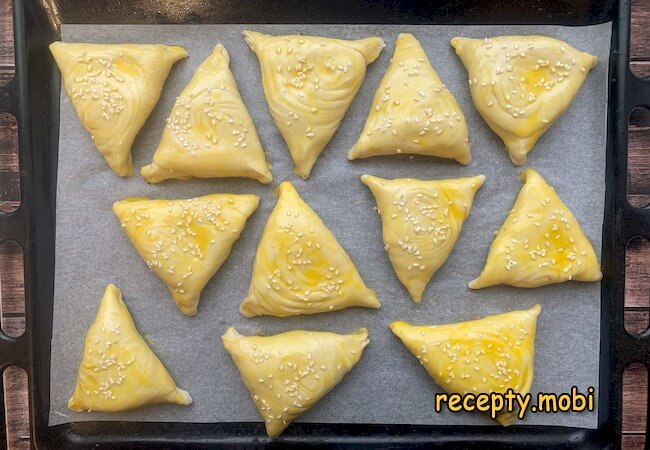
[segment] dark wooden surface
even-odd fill
[[[632,333],[640,333],[648,327],[650,318],[650,243],[644,239],[634,239],[628,246],[626,261],[626,329]],[[0,248],[0,322],[2,330],[9,335],[19,335],[24,327],[24,287],[22,273],[22,256],[19,246],[5,242]],[[633,113],[630,119],[629,144],[629,200],[634,206],[645,207],[650,206],[650,111],[644,110]],[[647,403],[648,379],[646,369],[641,365],[629,366],[624,378],[623,448],[633,450],[645,448],[644,433],[647,415],[646,407]],[[30,443],[26,389],[26,377],[20,368],[10,367],[3,374],[7,420],[6,426],[9,449],[29,448]],[[11,116],[0,113],[0,211],[10,211],[19,205],[18,177],[18,159],[15,151],[17,138],[16,125]],[[632,36],[631,45],[631,68],[637,76],[650,77],[650,0],[633,0]],[[13,73],[13,50],[11,20],[11,0],[0,0],[0,83],[10,79]]]

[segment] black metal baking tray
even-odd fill
[[[13,240],[23,248],[26,302],[26,332],[18,339],[0,333],[0,370],[11,364],[24,368],[28,373],[33,444],[39,448],[227,447],[232,448],[274,447],[425,448],[618,448],[621,444],[622,371],[630,362],[650,363],[650,330],[638,336],[629,335],[624,328],[625,245],[636,236],[650,237],[650,210],[631,207],[627,201],[627,133],[629,113],[638,106],[650,106],[650,81],[638,79],[629,71],[630,0],[474,0],[405,1],[303,0],[211,0],[164,2],[155,0],[14,0],[16,75],[8,85],[0,86],[0,111],[14,114],[18,122],[21,204],[14,213],[0,215],[0,241]],[[55,201],[57,168],[60,78],[48,50],[48,43],[58,39],[60,23],[383,23],[406,24],[534,24],[589,25],[613,21],[609,74],[608,119],[605,215],[603,219],[601,313],[601,337],[598,428],[593,430],[553,426],[440,426],[316,424],[292,424],[277,441],[267,439],[261,423],[211,423],[87,422],[48,426],[50,361],[54,272]]]

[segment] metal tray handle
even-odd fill
[[[23,24],[23,9],[15,4],[14,11],[14,34],[15,72],[14,76],[7,84],[0,86],[0,112],[13,114],[18,128],[18,151],[20,174],[20,204],[14,211],[0,214],[0,243],[9,240],[16,242],[21,247],[23,254],[23,267],[26,275],[27,269],[28,227],[25,201],[27,197],[28,178],[26,169],[27,159],[30,153],[26,104],[27,94],[25,52],[23,36],[25,29],[17,24]],[[0,372],[9,365],[16,365],[26,370],[30,367],[29,324],[29,317],[26,317],[25,332],[19,337],[9,337],[0,330]],[[28,316],[27,303],[25,298],[26,316]]]
[[[631,239],[637,236],[643,236],[650,241],[650,205],[643,208],[632,206],[628,204],[628,209],[626,217],[627,231],[626,238]],[[630,72],[628,80],[628,92],[631,100],[628,106],[629,114],[635,109],[641,107],[650,109],[650,79],[642,79]],[[646,383],[650,383],[650,326],[641,335],[635,336],[630,336],[633,341],[628,343],[629,347],[636,348],[637,352],[632,352],[638,361],[644,363],[648,377]],[[650,438],[650,420],[646,419],[646,431],[645,429],[646,443]],[[650,392],[648,390],[646,402],[646,417],[650,412]]]
[[[642,79],[633,74],[630,69],[628,80],[628,86],[627,88],[629,96],[628,113],[630,113],[637,108],[643,108],[650,109],[650,78]],[[628,221],[631,234],[643,236],[650,240],[650,206],[646,206],[645,208],[631,207],[631,212],[633,215]]]
[[[650,79],[642,79],[633,74],[630,68],[630,40],[631,0],[622,0],[619,4],[619,30],[627,30],[627,33],[619,33],[616,43],[623,63],[615,67],[614,75],[616,82],[614,94],[617,98],[616,120],[614,124],[614,141],[616,176],[616,207],[614,230],[615,245],[622,249],[624,262],[624,253],[629,241],[635,237],[642,236],[650,240],[650,207],[641,208],[630,205],[627,199],[628,167],[628,134],[630,114],[637,108],[650,108]],[[620,296],[615,297],[617,304],[613,311],[617,317],[612,318],[613,353],[621,370],[618,376],[622,377],[624,368],[633,363],[642,363],[650,374],[650,327],[638,335],[631,335],[624,328],[624,292],[620,292]],[[650,438],[650,420],[646,420],[646,439]],[[646,397],[647,406],[646,411],[650,412],[650,392]],[[624,268],[617,268],[616,271],[624,272]]]

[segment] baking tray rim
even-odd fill
[[[648,236],[650,228],[650,210],[631,207],[626,199],[627,181],[627,129],[629,113],[636,107],[650,105],[650,82],[637,79],[629,70],[630,0],[609,1],[610,11],[606,18],[612,21],[608,95],[605,210],[603,224],[602,261],[604,276],[601,286],[601,336],[598,429],[588,429],[567,427],[518,425],[505,429],[495,426],[324,424],[293,424],[281,438],[271,441],[264,435],[262,423],[193,423],[92,421],[48,426],[49,396],[49,343],[53,289],[53,261],[54,211],[59,126],[43,127],[43,123],[58,124],[59,75],[48,57],[49,71],[29,72],[29,66],[49,56],[47,44],[56,39],[58,33],[52,10],[29,0],[14,0],[16,75],[7,85],[0,87],[0,109],[14,114],[18,123],[21,196],[21,206],[13,213],[0,216],[0,241],[13,240],[22,247],[24,256],[26,307],[26,333],[20,337],[12,338],[0,333],[0,369],[10,365],[18,365],[27,371],[30,387],[30,412],[35,446],[42,448],[81,448],[98,443],[109,446],[163,445],[167,446],[208,445],[235,447],[257,446],[264,444],[314,446],[329,445],[348,447],[387,445],[394,447],[441,445],[471,447],[524,445],[531,448],[570,445],[575,448],[620,446],[622,390],[622,370],[634,361],[646,364],[650,359],[650,329],[637,336],[630,335],[624,330],[623,317],[626,243],[636,236]]]

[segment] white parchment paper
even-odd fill
[[[480,273],[493,237],[512,206],[521,185],[518,168],[512,165],[501,142],[477,113],[471,101],[466,72],[448,42],[456,35],[479,37],[504,34],[548,34],[598,56],[599,61],[565,115],[546,132],[529,155],[527,165],[538,170],[573,211],[600,255],[605,185],[604,179],[608,65],[611,24],[573,28],[554,26],[240,25],[131,26],[62,25],[62,40],[71,42],[176,44],[187,48],[191,57],[174,65],[158,104],[132,147],[136,176],[121,180],[110,170],[78,120],[66,95],[62,91],[57,199],[56,272],[52,344],[50,424],[90,420],[202,422],[260,421],[259,415],[219,338],[231,324],[244,334],[271,334],[298,328],[346,333],[365,325],[370,331],[371,343],[357,367],[332,392],[298,420],[303,422],[425,424],[492,424],[481,414],[434,412],[433,393],[442,391],[388,328],[389,322],[400,319],[416,324],[437,324],[467,320],[541,303],[543,309],[538,324],[533,392],[565,392],[575,385],[582,391],[598,384],[599,348],[600,284],[572,282],[530,290],[507,287],[470,291],[466,284]],[[382,37],[387,45],[378,60],[369,66],[361,91],[306,182],[295,176],[288,150],[272,121],[262,90],[258,61],[240,35],[245,28],[275,34],[315,34],[343,38]],[[354,308],[332,313],[283,319],[267,317],[247,319],[238,314],[238,306],[247,293],[252,263],[264,223],[275,203],[274,186],[288,178],[350,253],[368,286],[377,292],[383,304],[380,310]],[[149,186],[137,172],[151,160],[172,104],[197,67],[220,42],[230,51],[232,70],[271,162],[274,184],[267,186],[246,179],[173,181]],[[125,197],[186,198],[215,192],[254,193],[261,197],[261,207],[254,214],[226,262],[204,290],[197,315],[191,319],[179,313],[163,283],[146,267],[123,232],[111,210],[112,203]],[[437,72],[461,105],[469,127],[473,161],[468,167],[443,159],[403,155],[348,161],[344,157],[361,132],[374,92],[387,66],[399,32],[411,32],[419,39]],[[448,178],[485,174],[488,180],[478,193],[453,254],[431,281],[421,304],[415,305],[395,276],[382,244],[380,221],[370,191],[358,179],[364,172],[382,177]],[[73,413],[66,405],[74,387],[86,331],[93,320],[107,282],[120,287],[140,332],[145,335],[180,387],[190,391],[195,402],[191,406],[159,405],[119,414]],[[571,414],[529,414],[523,423],[597,427],[597,411]]]

